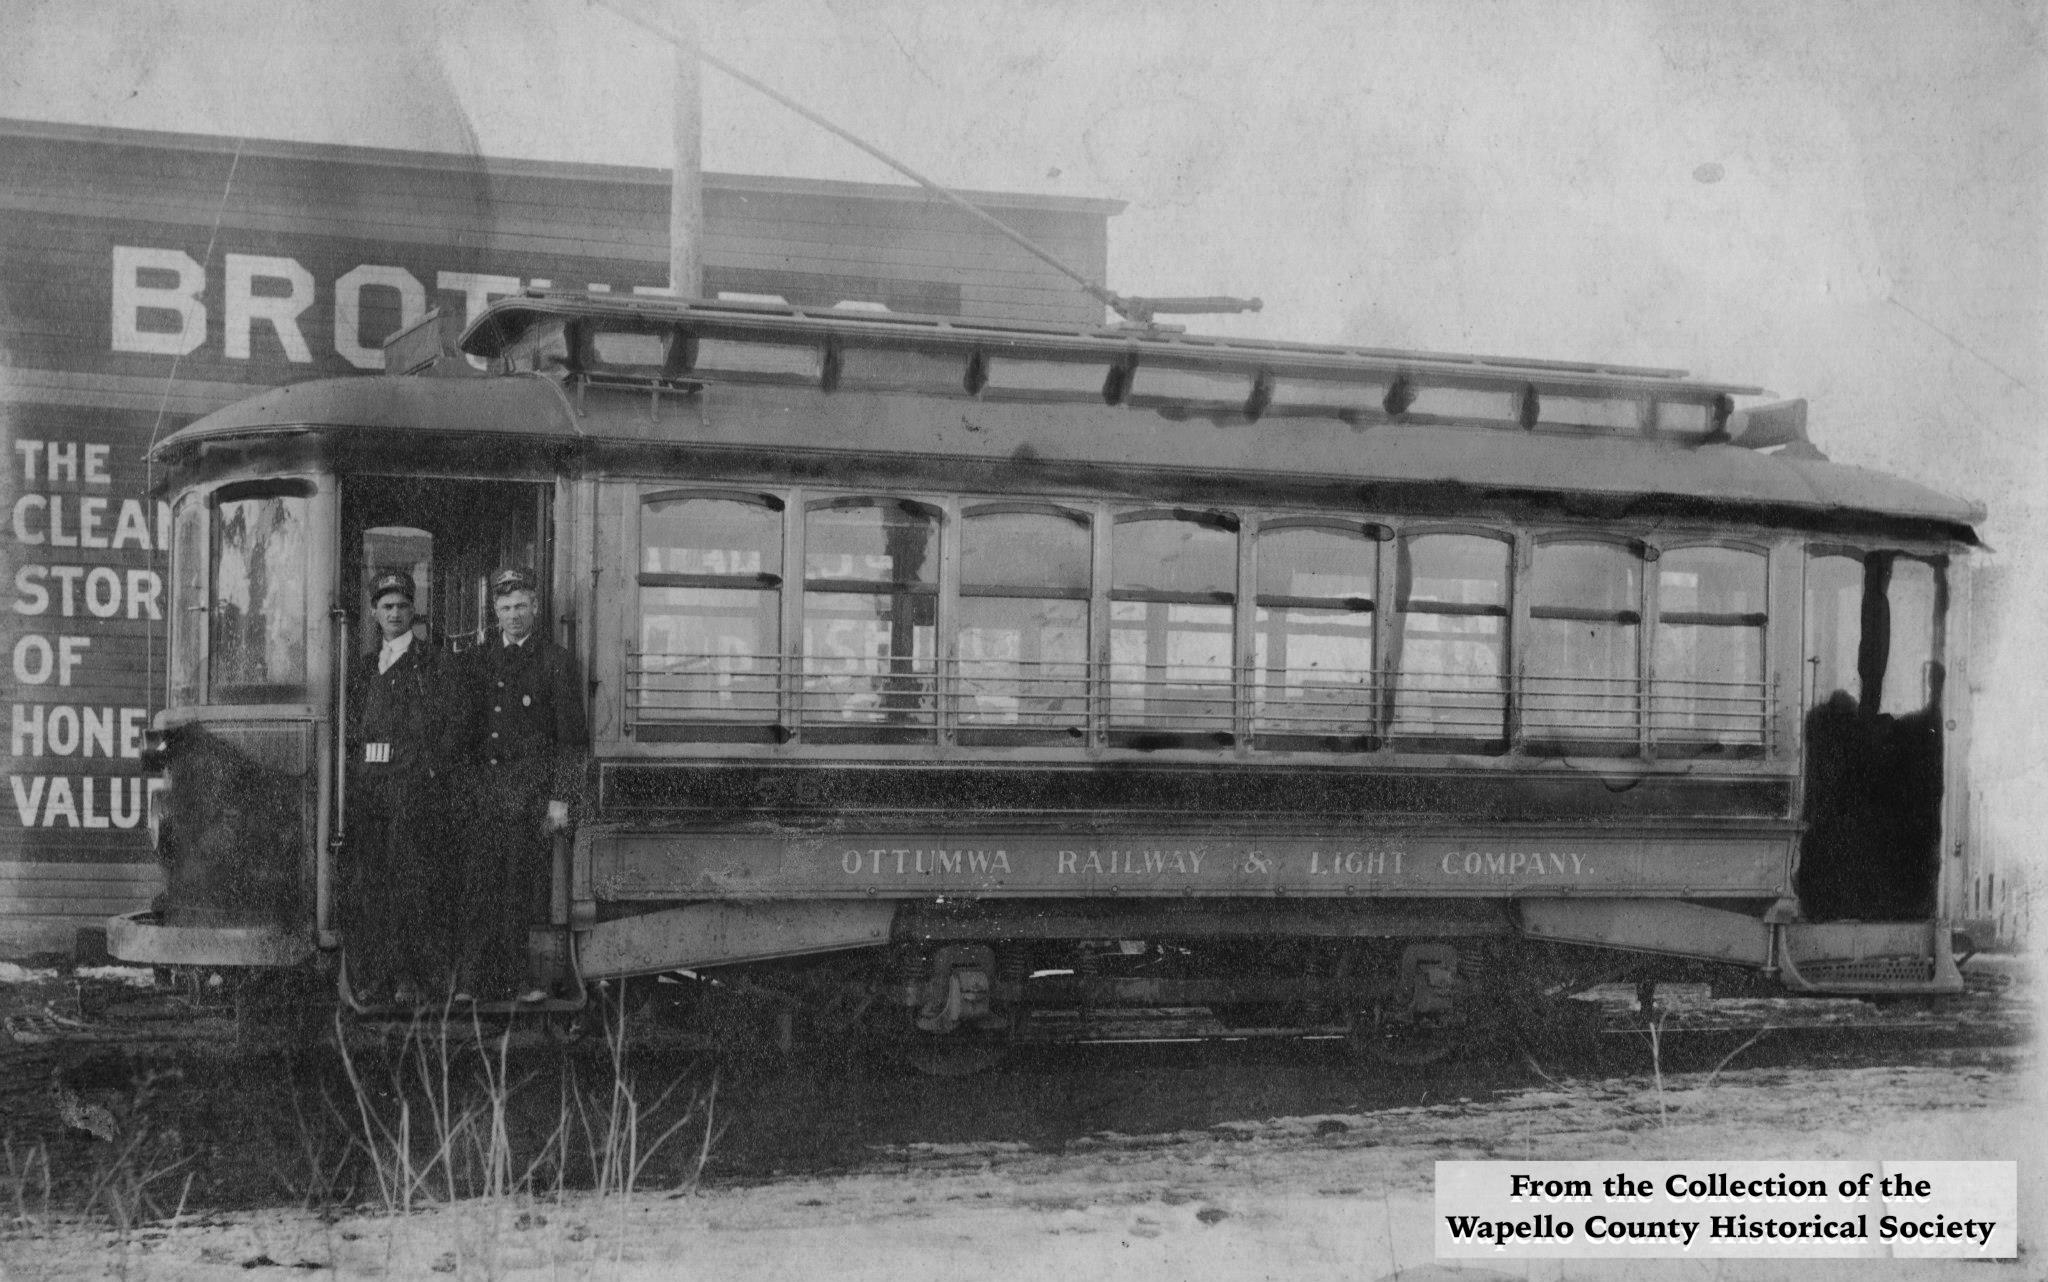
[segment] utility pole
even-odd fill
[[[672,31],[680,37],[675,46],[674,152],[669,233],[669,286],[676,297],[693,299],[703,294],[702,249],[703,217],[701,160],[702,104],[699,56],[690,0],[671,0]]]

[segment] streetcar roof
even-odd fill
[[[1151,425],[1127,434],[1101,431],[1102,416],[1124,414],[1096,402],[1088,414],[1047,414],[1037,405],[982,407],[973,439],[999,445],[1006,425],[1053,432],[1038,457],[1113,470],[1140,465],[1150,474],[1268,475],[1322,481],[1338,478],[1376,484],[1461,487],[1473,493],[1583,495],[1604,499],[1655,497],[1749,509],[1855,514],[1948,526],[1967,541],[1983,509],[1909,481],[1861,467],[1720,443],[1679,447],[1645,438],[1557,436],[1510,430],[1385,423],[1362,429],[1331,421],[1293,421],[1265,434],[1199,417],[1176,420],[1133,414]],[[580,413],[558,381],[529,374],[448,378],[382,375],[316,381],[273,390],[224,408],[168,435],[153,452],[161,461],[184,455],[202,443],[304,431],[370,437],[489,437],[637,445],[692,442],[803,452],[808,433],[843,395],[808,389],[712,386],[700,397],[704,415],[687,419],[707,436],[647,412],[646,398],[615,392],[585,397]],[[905,439],[893,453],[931,453]],[[952,411],[931,417],[958,425],[963,416]],[[762,435],[775,429],[790,432],[785,440]]]
[[[1175,325],[1100,325],[977,318],[725,299],[702,300],[561,290],[531,290],[494,301],[463,332],[459,346],[469,355],[488,359],[505,355],[537,327],[564,320],[582,320],[633,328],[684,327],[694,333],[803,341],[885,345],[1070,360],[1085,358],[1154,360],[1209,369],[1284,372],[1330,377],[1408,374],[1485,382],[1500,381],[1744,397],[1765,394],[1755,386],[1692,380],[1680,369],[1188,334]]]
[[[1000,457],[1021,447],[1037,458],[1111,470],[1138,467],[1157,474],[1251,475],[1466,487],[1477,492],[1639,497],[1905,519],[1968,528],[1982,519],[1982,509],[1890,475],[1826,461],[1805,444],[1803,403],[1736,412],[1731,398],[1761,389],[1686,379],[1678,370],[1193,336],[1161,326],[1079,326],[793,307],[789,305],[533,291],[493,303],[462,335],[461,350],[500,369],[496,377],[366,377],[301,384],[258,395],[169,435],[155,452],[166,459],[201,440],[293,429],[478,435],[909,456]],[[692,415],[649,415],[646,394],[695,405]],[[852,404],[867,394],[895,395],[887,414]],[[438,369],[468,375],[459,357],[442,356]],[[1754,447],[1761,441],[1795,445],[1774,455]],[[434,333],[432,318],[408,334]]]

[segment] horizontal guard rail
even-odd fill
[[[1041,731],[1074,734],[1156,734],[1487,739],[1505,741],[1514,725],[1522,741],[1643,742],[1650,745],[1770,750],[1774,700],[1767,682],[1619,677],[1534,676],[1315,667],[1287,669],[1116,658],[1100,661],[756,654],[673,654],[629,653],[625,685],[628,734],[643,726],[759,725],[799,732],[802,727],[888,727],[916,731]]]

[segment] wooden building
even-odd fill
[[[666,278],[669,174],[659,171],[0,121],[0,427],[6,438],[4,571],[9,601],[0,635],[8,654],[8,802],[0,816],[0,957],[71,948],[78,929],[147,904],[158,882],[148,840],[143,735],[160,696],[164,657],[164,516],[143,459],[150,441],[256,388],[381,368],[380,339],[433,307],[469,316],[492,297],[534,285],[658,293]],[[913,187],[712,174],[705,175],[705,292],[803,303],[1084,324],[1102,320],[1102,307],[1053,270],[947,204]],[[1080,270],[1102,279],[1112,200],[967,193]]]

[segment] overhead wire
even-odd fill
[[[728,62],[706,51],[700,42],[666,24],[636,13],[618,0],[597,0],[603,7],[813,123],[907,177],[988,226],[1074,282],[1080,288],[1126,319],[1148,321],[1156,311],[1260,311],[1261,301],[1214,297],[1197,299],[1157,299],[1122,295],[1089,277],[1001,219],[805,105]]]

